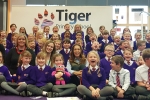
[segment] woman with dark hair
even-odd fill
[[[77,85],[81,84],[81,82],[82,76],[81,78],[82,74],[83,67],[84,69],[86,65],[87,67],[89,63],[88,62],[85,57],[81,46],[77,44],[76,44],[74,45],[73,45],[70,53],[70,57],[67,63],[67,67],[68,71],[72,74],[71,79],[71,83],[73,83]]]
[[[19,34],[16,40],[16,44],[15,47],[10,50],[7,55],[5,60],[5,64],[8,68],[10,72],[13,76],[14,73],[15,75],[18,67],[18,61],[20,54],[26,50],[28,50],[32,55],[32,59],[30,63],[30,65],[35,66],[35,54],[32,50],[28,48],[28,42],[27,37],[23,34]]]
[[[25,27],[20,27],[19,32],[19,33],[23,33],[24,34],[28,37],[28,35],[26,31]]]

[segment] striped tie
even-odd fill
[[[148,69],[148,81],[150,85],[150,69]]]
[[[22,68],[23,72],[25,69],[25,67],[23,65]]]
[[[116,74],[116,78],[117,86],[121,87],[120,86],[120,82],[119,73]]]
[[[41,69],[40,67],[40,71],[43,71],[42,67]]]

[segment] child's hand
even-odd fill
[[[63,74],[62,72],[58,72],[58,73],[60,77],[64,75]]]
[[[92,93],[92,97],[95,97],[96,99],[96,90],[93,90]]]
[[[55,74],[55,78],[60,78],[61,76],[59,74]]]
[[[16,74],[13,74],[13,76],[16,76]]]
[[[99,98],[100,96],[100,89],[98,87],[96,90],[96,98]]]
[[[120,90],[117,97],[119,98],[123,98],[124,96],[124,90]]]
[[[106,79],[106,84],[108,84],[109,80]]]

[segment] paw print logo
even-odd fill
[[[52,26],[54,22],[53,21],[53,20],[55,17],[53,13],[54,12],[50,13],[50,16],[47,10],[45,8],[44,14],[44,18],[43,15],[40,13],[38,13],[38,18],[34,18],[34,24],[36,25],[40,25],[40,21],[41,23],[41,27],[43,30],[44,26]],[[42,23],[41,21],[42,19]]]

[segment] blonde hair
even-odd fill
[[[114,39],[119,38],[121,37],[119,35],[115,35],[114,38]]]
[[[115,48],[113,44],[109,44],[105,46],[105,50],[109,48],[113,49],[114,51],[115,49]]]
[[[1,51],[0,52],[2,56],[2,59],[1,64],[5,63],[4,62],[4,57]]]
[[[76,27],[79,26],[80,27],[80,31],[82,31],[82,28],[80,24],[76,24],[74,27],[74,34],[76,31]]]
[[[44,38],[44,36],[43,32],[38,31],[36,34],[36,40],[40,39],[39,38],[39,35],[42,35],[42,38]]]
[[[22,64],[23,63],[21,59],[24,57],[31,57],[32,60],[32,56],[31,53],[27,50],[24,51],[20,54],[18,62],[20,67]]]
[[[18,41],[19,37],[23,36],[25,39],[25,45],[28,49],[29,45],[28,47],[28,40],[25,34],[21,33],[19,34],[18,35],[18,36],[16,40],[16,46],[18,46]]]
[[[89,52],[87,56],[87,59],[91,53],[92,54],[96,55],[96,56],[98,60],[97,66],[101,65],[100,64],[100,58],[97,52],[93,50]],[[100,70],[99,66],[98,68],[97,75],[100,76],[101,76]],[[90,65],[88,67],[88,73],[91,74]]]
[[[122,35],[124,36],[126,35],[130,35],[131,37],[131,33],[130,32],[126,32]]]
[[[59,54],[57,53],[53,55],[53,58],[51,63],[51,67],[54,67],[55,63],[56,57],[61,57],[61,58],[63,61],[64,64],[64,59],[62,54]]]
[[[59,40],[55,40],[54,43],[59,42],[60,44],[60,48],[59,48],[61,51],[62,47],[62,43],[61,42],[63,41]],[[55,45],[55,47],[56,47],[56,46]]]

